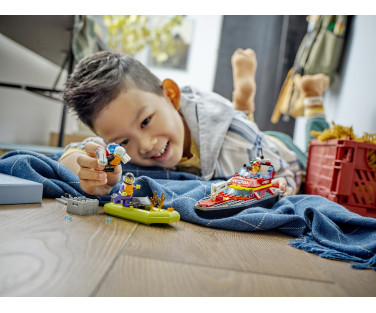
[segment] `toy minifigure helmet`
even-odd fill
[[[124,176],[124,182],[127,184],[133,184],[134,180],[135,179],[133,174],[128,172],[128,174],[127,172]]]
[[[261,163],[258,161],[256,161],[251,164],[259,167],[261,167]]]
[[[119,156],[117,157],[122,157],[125,153],[125,149],[123,147],[119,146],[117,147],[116,147],[114,151],[114,155]]]

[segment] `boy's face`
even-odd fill
[[[110,102],[100,113],[94,122],[94,128],[97,134],[108,142],[113,142],[122,145],[130,156],[132,163],[142,166],[157,166],[170,168],[177,165],[182,158],[184,145],[184,124],[182,118],[177,110],[180,104],[174,106],[168,96],[159,96],[155,94],[143,91],[136,88],[131,88],[127,92],[122,91],[117,98]]]

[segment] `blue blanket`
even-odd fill
[[[168,171],[157,168],[140,168],[128,163],[122,169],[134,173],[136,177],[136,183],[141,185],[141,190],[136,189],[134,196],[152,196],[155,190],[160,196],[163,191],[166,196],[165,205],[174,207],[181,215],[181,220],[209,227],[228,230],[249,232],[274,229],[297,238],[289,240],[289,244],[297,248],[320,255],[321,257],[356,262],[351,266],[360,270],[371,266],[376,271],[376,219],[363,217],[349,211],[344,207],[319,196],[307,195],[297,195],[283,198],[270,209],[260,207],[247,209],[231,217],[211,220],[201,218],[195,213],[194,204],[200,199],[210,193],[211,182],[203,181],[197,176],[187,173]],[[74,196],[85,196],[99,199],[101,205],[110,201],[111,194],[119,190],[120,184],[114,187],[110,195],[102,197],[93,197],[84,193],[80,187],[78,177],[57,161],[60,155],[45,155],[29,151],[20,150],[7,153],[0,160],[0,173],[6,174],[39,182],[43,184],[43,197],[54,198],[68,193]]]

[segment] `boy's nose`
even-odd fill
[[[154,146],[157,142],[157,138],[147,139],[148,138],[143,138],[140,142],[140,147],[139,151],[141,155],[146,155],[151,152],[154,148]]]

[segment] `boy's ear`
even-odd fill
[[[178,110],[180,107],[180,96],[181,96],[179,87],[178,86],[173,80],[169,79],[165,79],[162,83],[162,87],[167,96],[169,97],[176,110]]]

